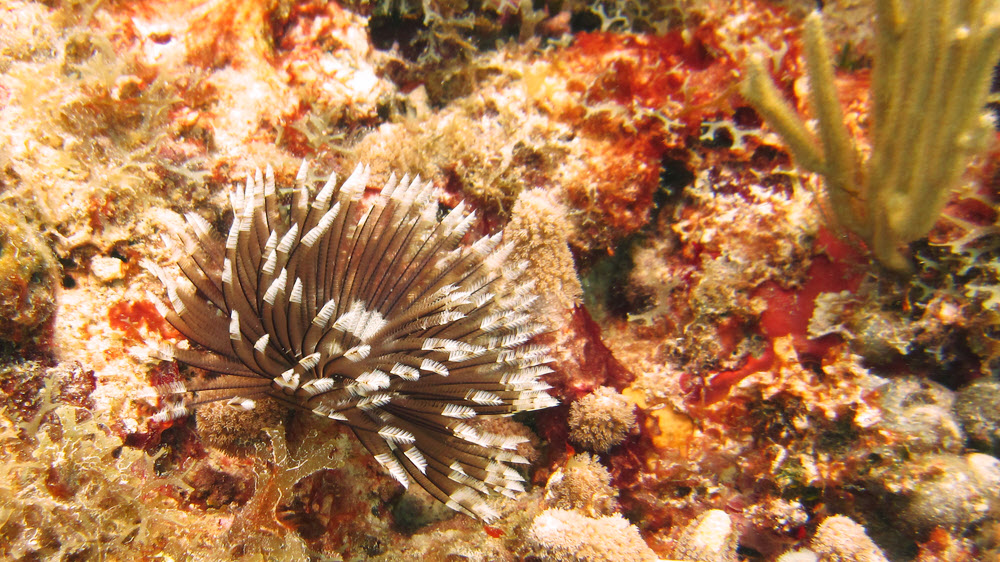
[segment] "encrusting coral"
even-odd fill
[[[576,511],[559,509],[547,509],[535,518],[527,535],[527,548],[529,553],[554,562],[651,562],[657,559],[652,550],[645,544],[636,528],[620,515],[614,515],[592,518],[583,515]]]
[[[872,81],[871,156],[865,161],[846,128],[834,81],[833,56],[823,31],[821,14],[814,13],[805,19],[805,58],[809,74],[811,107],[818,120],[817,136],[808,130],[804,122],[786,102],[765,69],[763,56],[751,57],[741,92],[786,141],[799,165],[824,177],[828,204],[838,224],[864,239],[880,263],[902,272],[912,268],[902,246],[926,236],[938,218],[970,156],[986,143],[993,121],[983,111],[989,89],[992,70],[1000,52],[1000,13],[995,3],[961,0],[942,2],[928,0],[886,1],[877,2],[877,28]]]
[[[900,468],[902,495],[906,497],[901,518],[907,527],[919,530],[928,531],[935,528],[954,529],[963,533],[974,525],[988,518],[995,520],[1000,514],[1000,460],[981,453],[962,455],[929,455],[918,458]]]
[[[833,516],[825,519],[818,529],[811,542],[812,547],[820,557],[821,561],[838,562],[888,562],[883,553],[868,536],[864,528],[849,518],[841,516]]]
[[[507,261],[514,247],[499,234],[484,236],[470,246],[459,245],[475,218],[460,204],[439,222],[431,184],[416,178],[393,176],[367,207],[362,200],[371,172],[360,165],[340,186],[333,175],[315,196],[310,195],[308,166],[301,165],[288,221],[280,215],[273,170],[249,176],[231,197],[235,217],[224,247],[220,247],[207,221],[191,213],[180,267],[186,279],[175,280],[154,264],[148,263],[165,284],[172,309],[163,309],[165,318],[198,347],[167,346],[157,354],[222,375],[190,383],[175,381],[152,389],[165,403],[153,420],[164,422],[188,415],[195,407],[220,400],[237,409],[254,410],[263,397],[346,424],[380,464],[405,487],[414,481],[447,506],[490,522],[499,515],[484,499],[494,492],[509,496],[524,490],[522,476],[507,463],[527,464],[529,460],[514,451],[525,438],[482,431],[476,420],[555,406],[539,376],[551,371],[547,347],[527,342],[547,329],[534,314],[534,283],[516,283],[527,263]]]
[[[737,555],[738,535],[730,517],[722,510],[714,509],[704,513],[684,527],[671,552],[673,557],[682,560],[693,562],[737,562]]]
[[[881,418],[879,426],[897,434],[908,451],[916,453],[944,451],[959,452],[963,448],[965,439],[961,426],[953,412],[954,397],[951,391],[936,383],[911,377],[900,377],[889,382],[879,388],[879,401],[881,408]]]
[[[831,516],[824,520],[810,544],[812,548],[786,552],[778,558],[776,562],[889,562],[884,554],[867,535],[863,527],[849,518],[842,516]]]

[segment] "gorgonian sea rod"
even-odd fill
[[[557,403],[539,377],[549,371],[549,349],[530,340],[546,329],[533,315],[533,284],[518,281],[527,264],[507,261],[514,245],[497,233],[465,246],[461,243],[474,219],[461,204],[438,221],[438,205],[430,182],[393,176],[377,196],[364,198],[370,169],[360,166],[338,187],[334,176],[312,198],[303,163],[288,213],[280,209],[272,168],[252,176],[230,196],[235,217],[224,246],[204,219],[190,212],[177,279],[149,263],[166,288],[171,310],[164,306],[165,318],[195,345],[188,349],[170,345],[157,351],[160,355],[219,375],[152,388],[163,404],[154,420],[165,421],[184,416],[201,404],[223,400],[233,407],[251,410],[263,396],[346,424],[383,467],[405,487],[414,481],[447,506],[490,522],[498,515],[483,499],[494,491],[509,496],[523,490],[521,475],[509,465],[528,462],[514,451],[524,438],[489,433],[474,427],[476,419],[550,407]]]

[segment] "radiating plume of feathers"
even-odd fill
[[[526,265],[507,261],[513,246],[496,233],[466,246],[461,244],[475,217],[460,204],[440,220],[431,185],[416,178],[392,178],[370,202],[362,201],[370,172],[360,165],[339,187],[334,176],[312,197],[308,185],[308,167],[303,163],[287,215],[280,209],[272,169],[252,175],[231,196],[234,220],[224,243],[203,218],[189,213],[184,255],[177,261],[183,276],[174,279],[154,264],[147,265],[162,279],[171,307],[163,307],[166,319],[195,345],[190,348],[163,347],[158,355],[219,374],[187,383],[173,383],[154,388],[163,405],[153,419],[164,421],[184,416],[203,403],[223,401],[236,408],[251,410],[264,395],[347,425],[381,465],[405,487],[414,481],[451,508],[491,522],[498,515],[483,498],[495,492],[509,496],[523,490],[522,477],[511,465],[528,463],[515,449],[524,439],[480,431],[467,422],[474,418],[500,416],[556,405],[539,376],[549,372],[549,349],[529,342],[546,328],[532,315],[532,284],[517,281]]]

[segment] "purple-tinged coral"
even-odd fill
[[[186,251],[178,263],[185,277],[175,280],[151,263],[166,287],[172,310],[164,310],[166,319],[196,346],[161,348],[160,356],[220,374],[188,383],[174,382],[154,389],[165,405],[153,418],[162,422],[188,415],[197,406],[220,401],[241,410],[254,410],[263,397],[346,424],[376,459],[403,486],[415,482],[451,508],[491,522],[499,514],[483,499],[494,492],[509,496],[523,490],[523,478],[511,465],[529,461],[515,450],[525,437],[485,432],[475,421],[555,405],[539,377],[548,372],[548,347],[527,343],[546,329],[534,315],[533,283],[517,283],[526,265],[508,260],[514,244],[502,240],[501,234],[487,235],[467,247],[460,244],[475,218],[460,205],[439,221],[431,184],[414,177],[392,178],[367,205],[364,200],[370,170],[360,166],[340,186],[332,177],[314,197],[309,191],[307,166],[302,165],[288,219],[281,214],[272,170],[252,176],[231,197],[235,217],[224,247],[220,247],[208,223],[193,214],[188,216],[191,234],[185,235]]]

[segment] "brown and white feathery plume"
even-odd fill
[[[307,185],[308,169],[303,163],[287,216],[280,210],[272,169],[252,175],[230,196],[235,217],[224,246],[203,218],[189,213],[185,253],[177,262],[183,275],[175,279],[153,264],[149,265],[165,284],[171,307],[163,307],[166,319],[195,345],[161,348],[158,355],[218,374],[186,383],[173,383],[152,389],[164,404],[153,420],[164,421],[188,415],[198,405],[221,400],[236,408],[254,409],[256,400],[267,395],[292,407],[346,424],[380,464],[405,487],[414,482],[453,509],[491,522],[498,514],[483,498],[495,492],[509,496],[523,490],[523,477],[510,465],[528,463],[514,448],[525,439],[477,430],[472,420],[550,407],[557,403],[539,377],[548,372],[549,348],[529,341],[546,329],[533,314],[532,284],[518,281],[526,265],[507,261],[513,245],[495,233],[466,246],[461,244],[475,217],[460,204],[441,219],[431,185],[416,178],[391,178],[376,197],[363,198],[370,170],[360,166],[339,186],[332,176],[313,198]]]

